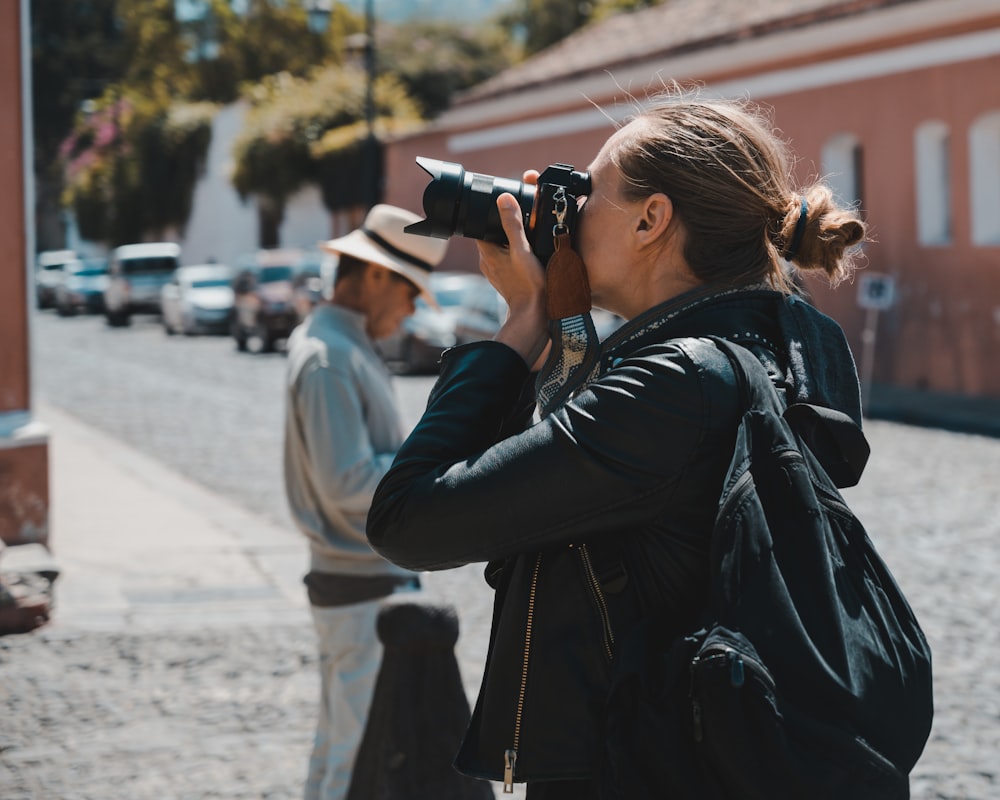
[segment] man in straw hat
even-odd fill
[[[361,740],[381,658],[375,623],[383,599],[398,589],[416,584],[416,576],[383,560],[370,549],[365,533],[367,514],[374,491],[404,438],[388,370],[374,346],[374,340],[393,334],[413,311],[416,298],[421,295],[436,306],[429,287],[429,275],[445,254],[448,241],[404,233],[403,228],[421,217],[393,206],[373,206],[361,228],[321,246],[340,257],[330,299],[316,307],[289,338],[288,355],[284,467],[287,499],[295,522],[310,542],[311,562],[305,581],[320,645],[321,705],[305,790],[306,799],[338,800],[346,796],[356,753]]]

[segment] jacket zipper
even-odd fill
[[[606,600],[600,583],[593,568],[586,544],[579,545],[579,550],[591,593],[600,614],[602,623],[605,654],[610,662],[613,658],[614,637]]]
[[[517,757],[525,696],[531,643],[535,601],[541,556],[539,552],[534,566],[530,584],[524,642],[522,669],[516,708],[512,747],[504,751],[504,765],[503,794],[513,794],[514,775]]]

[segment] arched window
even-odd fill
[[[863,155],[861,146],[857,138],[851,134],[838,134],[827,141],[822,151],[822,166],[825,177],[832,189],[839,203],[846,206],[861,207],[863,188]]]
[[[969,136],[970,156],[971,220],[972,240],[974,245],[1000,245],[1000,110],[983,115],[972,124]]]
[[[929,121],[920,125],[915,132],[915,159],[917,234],[921,245],[929,246],[950,244],[953,236],[950,185],[949,131],[945,122]]]

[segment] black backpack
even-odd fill
[[[864,449],[863,464],[868,445],[850,417],[818,406],[792,404],[785,411],[761,363],[746,349],[717,338],[716,344],[729,358],[747,400],[712,537],[709,604],[700,631],[666,642],[657,620],[648,620],[619,650],[608,708],[602,798],[692,800],[791,800],[903,800],[909,797],[908,777],[929,736],[933,713],[930,649],[911,608],[836,486],[853,485],[861,473],[850,470],[851,455],[822,467],[812,451]]]

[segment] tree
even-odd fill
[[[60,155],[65,166],[66,180],[63,201],[74,212],[81,235],[86,238],[115,245],[141,240],[146,233],[160,234],[172,226],[182,230],[190,214],[194,186],[209,143],[214,106],[207,104],[159,103],[155,97],[132,94],[122,96],[113,88],[80,114],[73,132],[63,143]]]
[[[240,84],[282,70],[304,75],[318,63],[336,57],[332,38],[310,31],[302,0],[251,0],[242,16],[234,10],[232,0],[189,0],[180,16],[175,0],[85,0],[71,4],[35,3],[44,12],[37,18],[35,58],[40,69],[52,62],[60,66],[44,74],[40,86],[57,92],[77,74],[92,75],[67,97],[43,156],[45,164],[65,167],[65,176],[52,170],[54,188],[63,183],[62,198],[74,211],[82,236],[115,244],[186,223],[201,162],[209,144],[213,107],[202,100],[228,102],[238,96]],[[86,31],[87,53],[101,54],[110,66],[99,72],[84,58],[72,59],[61,54],[65,46],[75,55],[73,35],[79,30]],[[338,31],[360,28],[361,21],[344,8],[336,8],[332,18]],[[58,5],[65,14],[77,31],[52,10]],[[82,99],[91,98],[86,112],[79,112]]]
[[[585,25],[618,13],[658,5],[666,0],[595,0],[591,2],[584,0],[516,0],[513,10],[503,15],[501,19],[504,25],[523,39],[526,53],[533,54],[558,42]]]
[[[253,104],[244,135],[238,145],[235,184],[240,193],[255,195],[280,218],[285,199],[307,181],[320,184],[327,207],[335,209],[360,203],[375,182],[359,166],[371,163],[366,103],[367,76],[353,62],[349,38],[365,30],[365,21],[341,2],[333,4],[326,32],[312,32],[302,0],[86,0],[62,4],[32,0],[41,12],[33,19],[34,57],[41,79],[36,82],[36,108],[56,97],[49,141],[39,151],[39,176],[48,164],[56,196],[63,178],[51,165],[66,166],[64,200],[73,207],[83,235],[116,243],[185,223],[200,161],[207,150],[213,103],[229,102],[248,89]],[[477,29],[444,23],[412,23],[395,29],[383,23],[377,48],[382,64],[375,82],[375,139],[410,128],[447,107],[453,94],[498,72],[518,56],[505,31],[495,26]],[[75,49],[74,39],[82,30],[87,49]],[[89,98],[88,113],[80,113],[80,102]]]
[[[392,27],[386,26],[384,34],[379,37],[377,48],[380,70],[397,76],[411,95],[420,105],[424,116],[432,118],[448,107],[455,94],[492,76],[514,63],[519,56],[519,51],[504,30],[495,25],[461,25],[444,22],[411,22]]]
[[[365,109],[367,77],[358,67],[332,65],[315,70],[307,79],[284,74],[270,77],[254,88],[250,95],[252,106],[245,121],[244,130],[234,149],[234,185],[243,196],[255,195],[263,197],[279,219],[288,197],[307,183],[320,185],[327,208],[334,210],[356,206],[363,202],[366,188],[362,181],[361,147],[367,136]],[[403,132],[421,124],[419,109],[400,82],[390,75],[382,75],[374,84],[375,136]]]
[[[297,76],[305,75],[317,65],[340,62],[343,58],[345,37],[363,28],[363,20],[341,3],[334,3],[331,9],[326,33],[311,31],[303,0],[255,0],[239,3],[240,11],[236,12],[234,0],[184,0],[183,7],[178,13],[177,30],[191,82],[185,93],[191,99],[227,103],[237,98],[241,83],[258,81],[268,75],[284,72]]]
[[[32,0],[30,19],[35,189],[36,201],[36,239],[40,249],[57,249],[63,247],[64,237],[59,215],[62,180],[59,148],[85,100],[99,96],[107,85],[119,80],[124,73],[123,38],[117,23],[114,0],[82,0],[68,4]]]
[[[328,42],[323,36],[309,29],[307,14],[300,0],[281,3],[274,0],[249,0],[239,36],[233,40],[239,73],[243,81],[256,82],[268,76],[283,72],[298,76],[307,74],[312,68],[325,62],[329,54]]]
[[[124,55],[127,68],[124,79],[126,85],[142,89],[161,97],[188,97],[191,91],[194,77],[191,64],[187,59],[181,24],[177,18],[174,0],[117,0],[117,12],[124,36]]]

